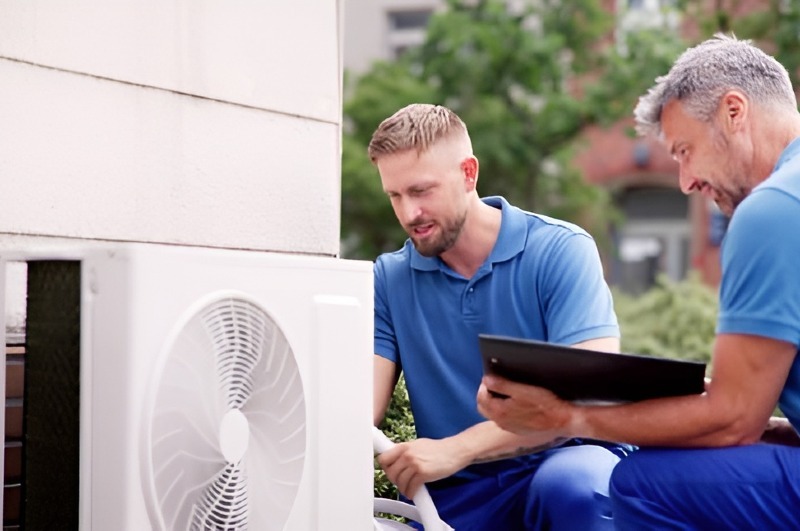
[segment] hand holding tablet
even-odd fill
[[[706,363],[638,355],[603,352],[558,345],[532,340],[481,334],[479,339],[485,373],[498,375],[511,380],[548,389],[564,400],[600,402],[628,402],[670,396],[704,393]]]

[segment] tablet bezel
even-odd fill
[[[702,362],[633,354],[610,353],[561,345],[534,340],[487,334],[479,334],[479,340],[484,370],[488,374],[497,374],[511,380],[547,388],[563,399],[574,401],[627,402],[662,397],[704,393],[706,364]]]

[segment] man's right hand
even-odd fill
[[[456,447],[457,443],[451,439],[434,440],[422,438],[407,442],[397,444],[377,457],[379,463],[385,472],[388,479],[408,498],[412,498],[423,484],[447,477],[457,472],[469,464],[459,457],[463,453]]]

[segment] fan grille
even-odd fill
[[[247,529],[247,518],[248,502],[246,484],[246,479],[240,468],[236,465],[228,464],[217,476],[208,488],[204,489],[203,494],[198,502],[193,508],[191,526],[191,531],[202,530],[242,530]]]
[[[291,347],[277,324],[260,306],[246,298],[226,296],[216,298],[182,320],[165,352],[160,373],[154,380],[153,404],[144,445],[152,494],[149,498],[153,528],[238,531],[247,529],[282,530],[291,510],[301,479],[305,457],[305,400],[299,370]]]
[[[237,300],[229,300],[209,308],[202,314],[202,319],[212,343],[220,385],[227,399],[227,406],[232,409],[240,409],[252,393],[253,387],[253,370],[262,355],[262,349],[268,317],[258,308],[251,304]]]

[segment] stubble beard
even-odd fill
[[[733,179],[731,183],[726,183],[715,191],[715,202],[719,208],[726,216],[730,217],[738,206],[750,193],[753,190],[745,184],[746,179],[744,175],[733,173],[737,170],[733,168],[726,168],[728,175],[735,175],[737,179]]]
[[[729,181],[721,183],[715,190],[715,194],[714,201],[718,207],[726,216],[730,217],[741,202],[748,196],[752,189],[746,186],[747,177],[739,163],[731,160],[731,144],[727,136],[721,132],[717,126],[712,129],[712,141],[715,147],[723,156],[724,163],[722,173],[728,176]]]
[[[463,228],[466,218],[466,211],[443,225],[437,224],[441,229],[440,233],[424,240],[419,240],[413,236],[413,232],[414,226],[425,223],[419,222],[409,225],[407,231],[418,253],[423,256],[428,257],[437,257],[454,246]]]

